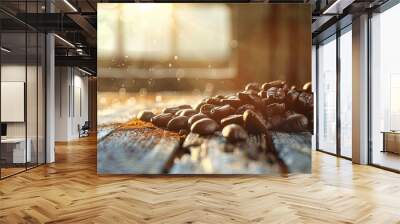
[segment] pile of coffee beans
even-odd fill
[[[245,140],[249,134],[265,134],[269,131],[300,132],[308,131],[312,132],[313,124],[313,96],[311,90],[311,83],[306,83],[300,90],[293,86],[289,88],[285,81],[277,80],[263,84],[257,83],[250,83],[246,85],[244,90],[235,94],[226,96],[219,95],[205,99],[194,108],[189,105],[183,105],[175,107],[164,108],[161,114],[156,115],[149,111],[143,111],[138,114],[137,118],[144,121],[153,123],[155,126],[172,131],[186,134],[190,132],[196,133],[202,135],[211,135],[218,131],[222,131],[222,135],[231,143]]]

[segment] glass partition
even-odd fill
[[[37,166],[37,165],[45,163],[45,67],[44,69],[46,55],[45,50],[45,35],[39,31],[10,16],[0,12],[0,39],[1,55],[0,60],[1,102],[0,109],[1,133],[0,156],[0,179],[4,178]],[[39,6],[39,1],[26,3],[21,1],[18,4],[18,13],[28,12],[32,14],[44,9]],[[4,6],[5,2],[1,2],[0,7]],[[44,1],[40,1],[42,6]]]
[[[353,157],[352,156],[352,35],[351,26],[344,30],[340,37],[340,155],[349,158]]]
[[[336,98],[337,94],[336,87],[336,79],[337,75],[336,66],[336,36],[333,36],[318,46],[318,89],[317,93],[318,95],[317,99],[318,113],[318,150],[336,154],[336,109]]]
[[[396,28],[400,19],[400,4],[399,4],[381,13],[373,15],[371,22],[372,46],[371,53],[372,62],[371,83],[370,116],[371,124],[370,128],[371,146],[371,160],[372,164],[399,171],[400,169],[400,105],[398,97],[400,93],[400,66],[398,54],[400,51],[400,30]]]
[[[1,147],[2,169],[1,173],[3,177],[9,176],[22,171],[26,170],[26,162],[30,162],[31,151],[26,149],[27,146],[26,141],[27,133],[25,104],[26,94],[26,86],[27,68],[26,63],[27,59],[26,36],[26,32],[13,32],[5,33],[3,32],[1,36],[2,55],[1,60],[1,114],[2,132]]]

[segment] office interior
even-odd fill
[[[227,1],[247,3],[254,2],[308,4],[312,7],[311,35],[312,71],[310,75],[314,96],[313,174],[278,177],[237,177],[181,176],[177,177],[101,176],[96,173],[97,75],[97,41],[98,35],[96,21],[97,3],[134,1],[94,0],[0,0],[0,7],[0,102],[1,139],[0,150],[0,219],[6,223],[39,222],[69,222],[96,221],[100,223],[127,222],[150,223],[154,221],[169,223],[215,222],[228,223],[271,222],[292,223],[399,223],[398,203],[400,163],[400,106],[397,96],[400,92],[400,66],[398,62],[400,31],[397,27],[400,20],[400,4],[398,0],[355,0]],[[296,38],[289,35],[284,38]]]
[[[88,127],[92,133],[96,131],[96,38],[96,1],[81,2],[45,1],[6,1],[1,1],[1,101],[2,157],[1,178],[21,172],[45,163],[54,162],[54,143],[79,139],[82,126]],[[400,32],[393,28],[399,19],[400,5],[393,1],[365,2],[351,1],[345,4],[333,1],[307,1],[313,8],[312,34],[313,88],[315,96],[315,134],[313,140],[313,149],[359,163],[371,165],[395,171],[400,171],[399,152],[400,107],[396,96],[400,90],[399,66],[396,62],[396,54],[400,47],[396,40],[400,37]],[[54,20],[52,24],[44,24],[46,19]],[[354,119],[362,119],[358,121],[357,127],[353,126]],[[357,111],[352,110],[357,105]]]
[[[60,33],[49,34],[55,27],[38,26],[46,20],[37,16],[47,14],[49,9],[64,10],[56,7],[61,2],[47,1],[0,1],[0,33],[1,55],[0,59],[1,71],[1,116],[0,178],[3,179],[28,170],[44,164],[55,162],[54,149],[55,143],[77,140],[95,131],[95,122],[88,120],[93,118],[89,113],[95,114],[96,110],[95,100],[96,84],[96,78],[92,69],[95,65],[95,59],[83,65],[69,64],[70,58],[79,57],[85,57],[87,53],[79,50]],[[88,105],[91,96],[91,106]]]

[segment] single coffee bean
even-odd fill
[[[290,109],[291,108],[295,108],[297,106],[296,103],[300,94],[301,93],[296,90],[297,89],[292,89],[290,90],[289,90],[287,94],[286,101]]]
[[[151,118],[155,116],[155,114],[153,112],[149,111],[140,111],[137,116],[137,119],[148,122],[150,122]]]
[[[189,131],[186,129],[183,129],[179,130],[178,134],[180,135],[180,136],[189,134]]]
[[[209,116],[210,116],[211,112],[211,111],[215,106],[216,105],[209,104],[205,104],[201,106],[200,111],[201,113],[206,115]]]
[[[168,122],[174,117],[174,114],[170,113],[164,113],[155,116],[151,118],[151,121],[155,126],[160,127],[162,128],[167,126]]]
[[[246,131],[240,126],[236,124],[230,124],[223,128],[222,133],[222,134],[226,139],[228,142],[233,143],[246,140],[248,137],[248,135]]]
[[[214,119],[215,120],[219,121],[223,118],[228,116],[234,114],[236,110],[235,108],[229,105],[226,105],[222,106],[213,108],[210,112],[210,117]]]
[[[286,94],[290,89],[288,85],[288,84],[285,83],[282,88],[283,89]]]
[[[183,109],[191,109],[193,108],[189,105],[181,105],[179,106],[178,107],[178,108]]]
[[[246,104],[250,104],[255,106],[258,109],[262,109],[264,105],[264,104],[261,97],[257,95],[248,94],[241,92],[242,93],[238,93],[238,96],[241,101]]]
[[[266,117],[270,117],[277,114],[283,114],[285,112],[286,108],[285,104],[283,103],[272,103],[274,104],[267,105],[264,111],[263,110],[263,115]]]
[[[293,114],[289,116],[288,116],[282,126],[282,128],[284,131],[291,132],[302,132],[307,131],[308,127],[308,121],[307,117],[301,114]]]
[[[266,122],[265,121],[260,115],[255,112],[251,110],[246,110],[243,115],[244,125],[247,131],[251,133],[258,134],[263,133],[267,133],[270,127],[268,127]]]
[[[267,92],[267,99],[271,100],[270,101],[274,100],[276,95],[277,95],[277,92],[278,88],[274,87],[272,87],[268,89]]]
[[[180,110],[182,109],[178,107],[170,107],[168,108],[164,108],[162,111],[162,113],[167,114],[165,113],[169,113],[174,114]]]
[[[258,92],[258,94],[256,94],[262,98],[267,98],[268,97],[267,93],[269,92],[263,90],[263,91]]]
[[[258,83],[254,82],[252,83],[248,83],[245,87],[246,92],[248,90],[254,90],[258,92],[260,89],[261,85]]]
[[[312,86],[311,82],[308,82],[304,84],[302,89],[304,89],[302,90],[308,93],[311,93],[312,91]]]
[[[222,119],[220,123],[222,124],[220,125],[224,127],[231,124],[236,124],[242,126],[243,126],[243,115],[234,114],[236,115],[231,115],[226,117]]]
[[[200,102],[200,103],[196,105],[195,109],[197,112],[201,112],[200,111],[201,106],[202,106],[207,103],[203,102]]]
[[[229,105],[236,108],[241,107],[239,106],[243,105],[241,100],[237,98],[235,99],[222,99],[221,102],[223,105]]]
[[[191,127],[191,132],[196,133],[202,135],[210,135],[212,134],[219,129],[219,125],[213,120],[209,118],[204,118],[195,122]]]
[[[182,109],[178,110],[175,114],[175,115],[180,116],[181,114],[185,109]]]
[[[275,98],[277,102],[284,102],[284,101],[286,97],[286,93],[284,89],[283,88],[279,88],[276,93]]]
[[[178,116],[173,118],[168,122],[167,127],[167,129],[171,131],[178,131],[182,129],[188,129],[188,117],[184,116]]]
[[[244,115],[242,114],[247,110],[254,110],[256,109],[254,105],[248,104],[246,104],[241,106],[236,110],[236,114]]]
[[[286,122],[286,117],[282,114],[276,114],[278,115],[274,115],[268,118],[268,122],[271,124],[271,128],[272,130],[276,130],[277,131],[282,129],[282,125]]]
[[[269,83],[265,83],[261,86],[261,90],[262,89],[266,91],[272,87],[276,87],[278,88],[282,87],[285,83],[284,81],[280,80],[275,80],[277,81],[267,82]]]
[[[199,113],[200,114],[196,114],[190,117],[188,121],[188,123],[190,127],[197,121],[204,118],[208,118],[205,114]]]
[[[192,109],[184,109],[180,114],[181,116],[185,116],[190,117],[198,113],[194,110]]]
[[[217,105],[217,106],[221,104],[221,99],[213,97],[209,98],[205,101],[207,104]]]

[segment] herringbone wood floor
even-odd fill
[[[353,165],[348,161],[318,152],[313,153],[313,175],[293,175],[288,178],[260,176],[197,177],[150,177],[128,176],[97,176],[96,171],[96,145],[93,137],[81,141],[57,145],[57,163],[40,167],[10,178],[0,181],[0,223],[173,223],[381,223],[400,223],[400,175],[375,168],[366,166]]]

